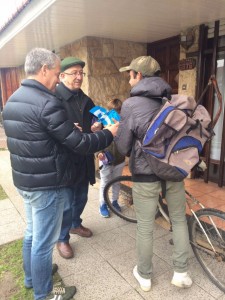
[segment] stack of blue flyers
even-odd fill
[[[120,115],[113,109],[109,111],[108,110],[104,108],[99,106],[96,106],[89,111],[98,118],[98,122],[100,122],[105,126],[112,124],[114,124],[114,123],[113,119],[117,121],[120,121]]]

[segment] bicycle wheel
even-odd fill
[[[195,212],[196,216],[192,215],[189,221],[190,242],[194,253],[197,259],[204,270],[212,282],[220,289],[225,293],[225,226],[225,213],[221,211],[214,209],[201,209]]]
[[[132,186],[133,184],[131,176],[119,176],[110,181],[105,187],[104,192],[104,198],[106,203],[110,209],[112,211],[118,216],[127,221],[135,223],[137,222],[136,215],[133,203],[132,190]],[[120,187],[119,196],[117,200],[120,207],[121,207],[121,211],[118,210],[111,204],[113,184],[114,185],[118,183]]]
[[[132,186],[133,184],[131,176],[118,176],[112,180],[105,186],[104,193],[104,198],[106,203],[112,212],[113,212],[118,216],[125,220],[129,221],[130,222],[137,223],[136,215],[133,202],[132,190]],[[113,184],[119,184],[120,186],[119,196],[118,203],[121,208],[121,211],[119,211],[113,206],[111,201],[112,197],[112,192]],[[164,204],[160,194],[159,196],[159,200],[160,210],[158,205],[156,213],[154,218],[157,218],[162,215],[162,210],[167,208],[167,205]],[[167,209],[166,211],[166,215],[168,215]]]

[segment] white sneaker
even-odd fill
[[[191,287],[192,283],[192,279],[190,277],[187,273],[188,272],[180,273],[174,272],[174,273],[171,283],[172,284],[178,287],[183,288],[187,288]]]
[[[137,270],[137,266],[135,266],[133,270],[133,274],[136,279],[139,283],[142,290],[148,292],[146,291],[150,291],[151,287],[151,279],[147,279],[143,278],[139,275]]]

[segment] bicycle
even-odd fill
[[[188,220],[188,224],[190,241],[194,254],[211,281],[221,290],[225,293],[225,217],[225,213],[216,209],[209,208],[205,208],[202,203],[198,200],[186,190],[185,191],[187,204],[191,212],[191,215]],[[123,219],[130,222],[136,223],[137,221],[134,208],[132,194],[132,180],[131,176],[119,176],[110,181],[105,187],[104,194],[105,201],[112,212]],[[159,194],[158,209],[156,213],[156,219],[160,214],[167,221],[172,231],[168,210],[165,201]],[[112,188],[114,184],[120,184],[120,190],[118,200],[118,202],[121,208],[121,211],[116,210],[111,201]],[[196,205],[200,207],[200,209],[194,211],[193,209]]]

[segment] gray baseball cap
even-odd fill
[[[132,60],[129,66],[123,67],[118,70],[121,72],[133,70],[136,72],[138,72],[142,73],[143,76],[153,76],[156,72],[161,70],[160,67],[160,66],[156,60],[153,57],[149,56],[141,56],[137,58]]]

